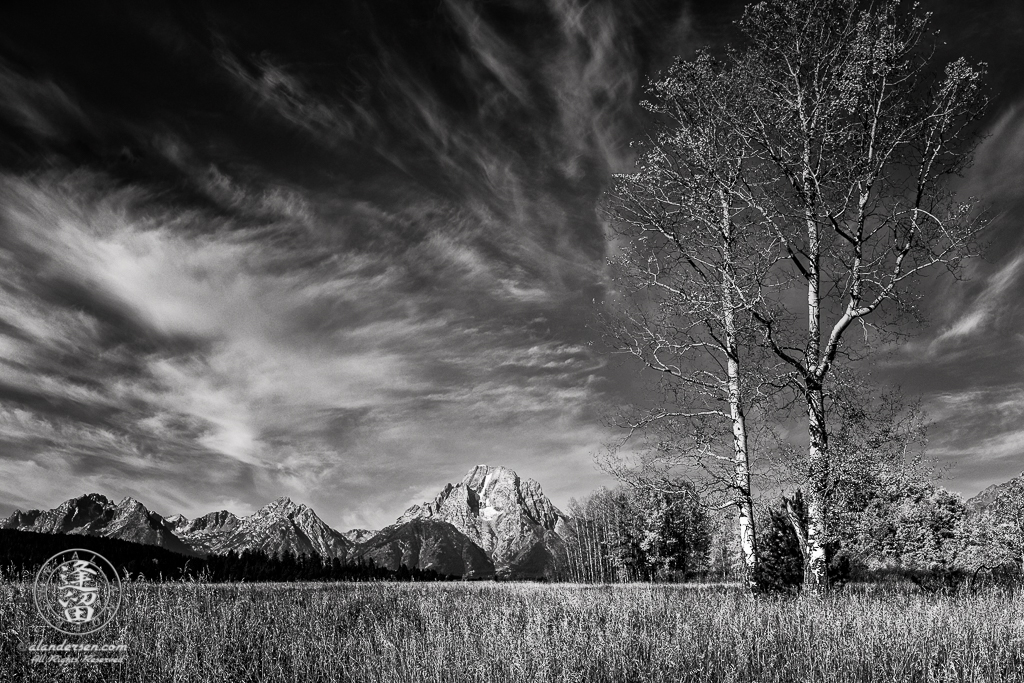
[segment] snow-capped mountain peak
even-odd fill
[[[469,471],[458,485],[447,484],[434,500],[409,508],[398,520],[399,525],[417,519],[434,519],[451,524],[485,550],[500,572],[515,564],[518,558],[552,534],[552,542],[558,541],[557,531],[564,528],[565,517],[544,495],[538,483],[531,479],[521,479],[517,473],[507,468],[478,465]]]
[[[189,523],[189,520],[183,514],[178,513],[165,518],[165,523],[173,530],[174,530]]]

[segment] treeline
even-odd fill
[[[239,554],[232,551],[225,555],[213,555],[205,559],[202,569],[195,575],[198,580],[209,582],[221,582],[260,581],[269,582],[314,581],[429,581],[455,580],[461,577],[440,574],[432,570],[411,569],[402,564],[396,571],[376,566],[372,560],[366,559],[345,562],[337,558],[322,558],[317,555],[296,554],[288,552],[281,555],[271,556],[259,551],[247,550]]]
[[[852,496],[830,511],[826,549],[829,582],[838,585],[851,580],[909,580],[929,590],[972,582],[1019,582],[1024,575],[1024,523],[1024,480],[1017,478],[1008,483],[993,499],[972,507],[960,496],[924,479],[897,479],[877,483],[861,496]],[[805,579],[800,537],[807,524],[807,508],[800,489],[793,496],[782,498],[764,509],[760,517],[760,549],[759,580],[764,588],[793,589]]]
[[[337,558],[325,558],[287,552],[276,556],[255,550],[204,557],[190,557],[158,547],[119,540],[80,535],[46,534],[13,530],[0,530],[0,575],[7,579],[33,577],[45,561],[54,555],[70,548],[81,548],[97,552],[111,562],[122,577],[155,581],[247,582],[310,581],[434,581],[459,579],[429,570],[410,569],[404,566],[394,570],[377,566],[370,560],[344,562]]]
[[[836,473],[844,494],[833,499],[827,527],[827,568],[830,585],[840,586],[851,581],[908,581],[929,591],[970,582],[1019,582],[1024,576],[1024,475],[1005,484],[996,494],[974,506],[934,483],[919,469],[866,465],[862,458],[848,474]],[[650,487],[624,485],[611,490],[603,489],[570,504],[564,579],[583,582],[675,581],[746,581],[746,566],[736,536],[734,516],[710,511],[687,483],[676,480],[667,492]],[[755,526],[759,551],[756,584],[763,590],[795,591],[805,580],[804,536],[807,526],[807,506],[801,488],[789,495],[779,495],[756,506]]]
[[[156,546],[144,545],[121,540],[80,535],[48,534],[6,529],[0,529],[0,571],[6,577],[34,575],[46,560],[58,553],[73,548],[81,548],[99,553],[113,564],[122,576],[129,575],[157,579],[162,576],[171,579],[187,578],[202,562],[201,558],[183,555]]]
[[[688,580],[714,572],[716,521],[701,505],[696,495],[689,490],[667,492],[645,487],[621,486],[612,490],[601,489],[580,500],[571,500],[569,508],[569,521],[565,547],[566,551],[565,578],[570,581],[589,582],[666,581]]]

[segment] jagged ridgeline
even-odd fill
[[[342,533],[331,528],[309,507],[281,497],[249,516],[237,516],[223,509],[190,520],[179,513],[165,518],[131,497],[117,503],[94,493],[71,499],[50,510],[17,511],[0,522],[1,529],[62,538],[53,552],[77,545],[106,554],[101,548],[86,544],[85,539],[130,542],[130,549],[121,548],[127,563],[138,554],[152,553],[138,562],[131,560],[131,571],[154,577],[162,573],[167,579],[203,568],[209,573],[221,572],[211,580],[259,580],[257,566],[262,563],[269,567],[262,578],[272,581],[271,574],[290,578],[329,579],[343,575],[341,568],[373,568],[399,578],[413,575],[472,578],[551,579],[559,577],[564,561],[564,535],[568,520],[544,495],[539,484],[506,468],[481,465],[470,470],[459,484],[447,484],[433,500],[408,509],[394,524],[380,531],[357,529]],[[47,541],[33,541],[25,548],[45,545]],[[156,554],[158,549],[173,556]],[[221,565],[235,563],[230,570]]]

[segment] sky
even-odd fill
[[[0,11],[0,511],[49,507],[86,492],[135,497],[157,512],[190,516],[225,508],[243,515],[282,495],[308,504],[337,529],[382,527],[477,464],[503,465],[538,481],[557,506],[613,481],[595,467],[593,456],[618,435],[601,416],[643,389],[637,369],[609,356],[592,324],[607,289],[608,230],[595,208],[611,174],[631,171],[631,141],[644,133],[643,85],[674,57],[730,39],[743,2],[643,0],[539,0],[403,2],[381,0],[370,3],[144,3],[6,6]],[[933,278],[923,284],[925,324],[872,365],[874,378],[920,398],[930,420],[928,454],[951,467],[945,485],[969,495],[1024,470],[1024,242],[1024,69],[1017,55],[1024,40],[1024,7],[1016,0],[985,0],[971,5],[926,0],[948,55],[987,61],[994,98],[975,163],[957,189],[983,198],[993,211],[987,256],[967,264],[967,281]]]

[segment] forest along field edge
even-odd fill
[[[19,644],[37,620],[29,582],[4,582],[0,588],[0,622],[3,626],[1,681],[212,681],[237,680],[366,681],[745,681],[767,683],[801,680],[862,681],[1019,681],[1024,679],[1024,595],[997,587],[973,593],[935,595],[879,588],[848,590],[826,596],[754,597],[741,590],[646,584],[602,585],[515,583],[428,583],[266,584],[126,583],[121,612],[107,630],[79,638],[83,643],[116,641],[128,646],[122,663],[72,667],[29,663],[31,653]]]
[[[711,511],[693,484],[681,479],[670,480],[672,491],[623,485],[571,500],[564,514],[545,496],[539,484],[505,468],[480,465],[469,471],[460,483],[445,485],[435,499],[410,508],[392,525],[379,531],[359,529],[342,533],[327,526],[311,508],[280,499],[243,518],[221,510],[189,521],[178,515],[164,518],[129,497],[118,505],[95,493],[68,500],[53,510],[18,512],[0,521],[0,575],[12,579],[32,577],[47,558],[67,548],[80,547],[101,553],[124,575],[151,580],[189,580],[209,582],[478,579],[487,578],[604,583],[639,581],[732,583],[747,579],[733,513]],[[831,584],[872,581],[912,583],[927,591],[966,586],[1020,583],[1024,527],[1012,521],[1024,519],[1024,476],[991,487],[968,501],[930,481],[923,470],[883,464],[845,473],[843,502],[832,509],[844,515],[829,547]],[[799,491],[756,505],[761,590],[794,592],[804,581],[804,555],[796,528],[806,520],[806,507]],[[488,509],[498,514],[495,521],[479,513]],[[533,521],[539,508],[547,511],[540,522]]]

